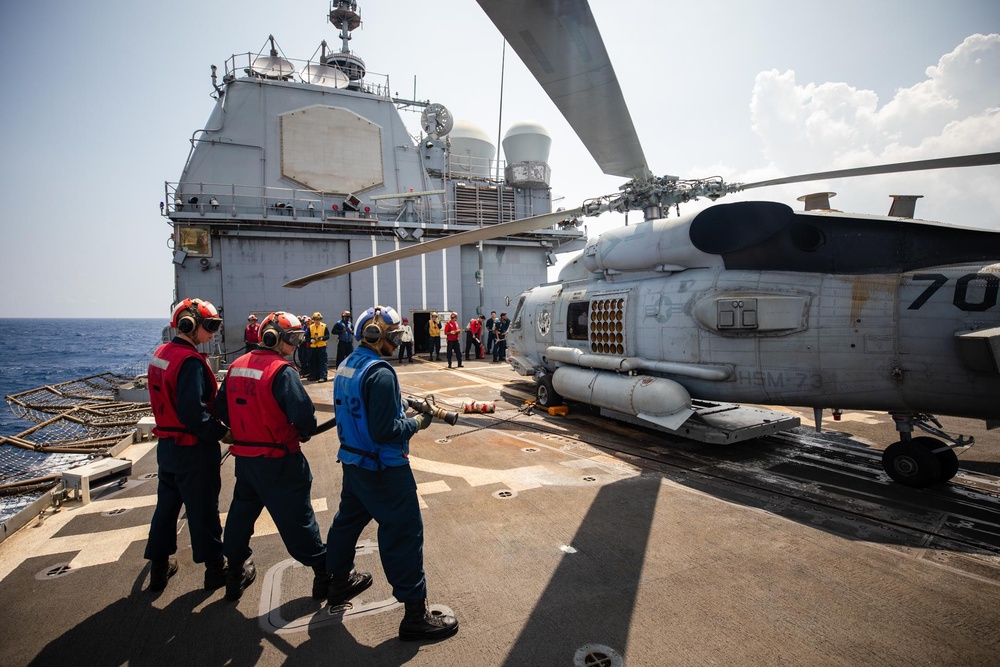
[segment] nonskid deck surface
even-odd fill
[[[1000,648],[995,630],[1000,624],[1000,480],[990,474],[1000,460],[995,435],[988,433],[952,483],[922,491],[899,487],[882,474],[877,447],[843,432],[816,433],[808,428],[723,448],[664,438],[661,434],[606,420],[573,405],[567,418],[520,411],[533,386],[501,364],[469,361],[462,370],[420,360],[397,367],[405,394],[433,394],[441,406],[458,411],[465,400],[496,403],[495,414],[463,415],[454,427],[438,421],[414,438],[410,450],[425,522],[425,564],[431,601],[452,608],[462,624],[457,636],[436,644],[402,643],[395,637],[402,612],[382,574],[374,523],[358,544],[357,567],[374,572],[375,583],[350,609],[335,615],[309,597],[312,572],[289,559],[266,512],[252,541],[259,577],[236,604],[201,589],[202,568],[192,563],[187,527],[180,528],[179,571],[162,594],[148,593],[148,565],[141,554],[155,502],[155,446],[142,442],[125,453],[135,461],[130,483],[83,506],[71,504],[0,544],[0,620],[7,629],[3,664],[46,664],[84,660],[89,664],[423,664],[518,665],[593,664],[995,664]],[[341,480],[332,430],[304,445],[314,476],[313,503],[324,533],[335,513]],[[324,421],[331,415],[332,383],[307,385]],[[227,510],[232,491],[232,460],[223,463],[222,510]]]

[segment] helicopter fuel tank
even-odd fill
[[[569,399],[621,412],[675,430],[692,415],[690,395],[684,387],[672,380],[641,375],[628,376],[567,366],[556,368],[552,378],[552,385],[556,392]]]

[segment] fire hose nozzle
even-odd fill
[[[433,395],[429,395],[420,400],[413,397],[407,397],[406,399],[408,406],[416,411],[431,415],[447,423],[452,426],[456,424],[459,416],[457,412],[449,412],[435,405]]]

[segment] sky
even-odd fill
[[[204,126],[213,107],[210,65],[223,66],[230,54],[262,51],[271,33],[286,57],[303,61],[313,56],[322,40],[339,49],[337,31],[327,22],[328,0],[226,0],[149,3],[132,0],[0,2],[0,57],[8,63],[0,105],[0,301],[5,317],[168,317],[173,287],[169,224],[158,214],[165,181],[178,181],[195,131]],[[1000,151],[1000,4],[994,0],[844,0],[835,4],[810,0],[718,0],[711,4],[657,0],[591,3],[653,173],[689,178],[719,176],[738,182],[871,164]],[[552,135],[552,196],[569,209],[594,196],[616,192],[623,179],[604,175],[474,0],[440,0],[432,4],[398,0],[358,0],[363,23],[350,44],[372,73],[386,74],[397,96],[443,103],[456,118],[472,122],[497,139],[514,122],[533,119]],[[756,190],[722,200],[767,199],[802,207],[794,198],[810,192],[834,191],[833,207],[856,213],[885,214],[892,194],[921,194],[916,216],[962,226],[1000,229],[1000,166],[812,183]],[[606,215],[586,221],[591,234],[622,223],[621,216]],[[404,122],[417,133],[419,116],[405,111]]]

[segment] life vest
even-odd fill
[[[259,325],[255,323],[252,324],[248,324],[245,330],[245,342],[249,344],[259,344]]]
[[[374,471],[408,464],[409,442],[380,444],[373,441],[369,433],[367,410],[362,397],[361,389],[368,372],[376,366],[383,365],[391,369],[391,365],[385,361],[374,351],[364,346],[360,346],[337,367],[334,383],[335,411],[338,437],[341,443],[337,458],[343,463]],[[405,415],[397,379],[393,394],[399,418]]]
[[[231,363],[226,380],[226,398],[233,441],[229,452],[236,456],[275,458],[300,451],[300,437],[273,395],[273,381],[278,372],[291,364],[276,352],[269,350],[254,350]]]
[[[428,324],[428,331],[431,337],[439,337],[441,332],[440,327],[437,320],[431,319]]]
[[[198,359],[203,367],[208,396],[203,397],[209,414],[214,414],[214,403],[217,392],[217,385],[214,373],[203,356],[192,344],[170,342],[162,345],[155,351],[148,367],[148,384],[151,406],[156,423],[153,433],[159,438],[172,438],[178,446],[192,446],[198,444],[198,437],[181,422],[177,413],[176,404],[180,368],[188,358]]]
[[[456,321],[448,320],[450,321],[446,323],[444,328],[447,340],[452,341],[458,341],[459,337],[459,331],[460,327]]]
[[[322,337],[326,335],[326,325],[321,322],[310,324],[309,328],[310,338],[313,339],[318,339],[311,343],[312,348],[327,347],[327,340],[321,340]]]

